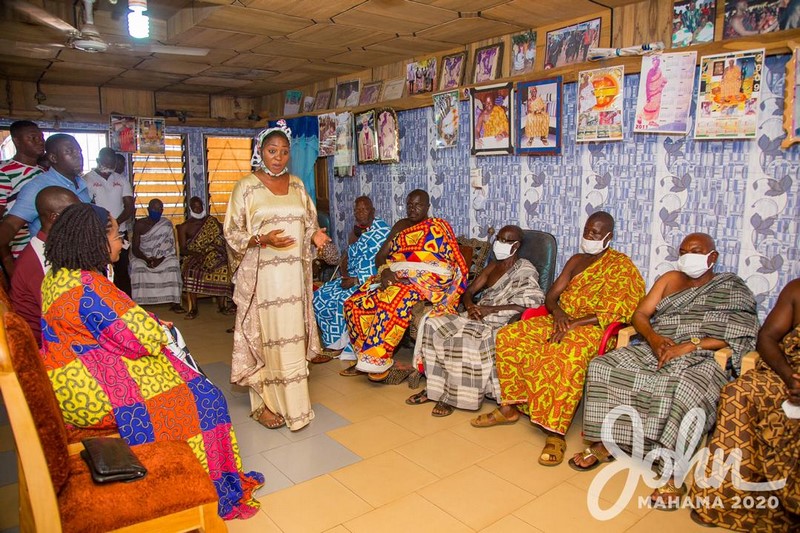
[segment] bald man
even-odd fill
[[[36,197],[35,204],[38,215],[42,225],[41,229],[30,241],[20,254],[16,262],[17,270],[11,281],[11,299],[14,310],[28,322],[40,347],[41,345],[41,286],[43,278],[49,270],[49,265],[45,265],[44,254],[44,249],[47,236],[60,213],[70,205],[81,202],[79,198],[72,192],[67,189],[56,186],[43,188]]]
[[[629,416],[622,416],[610,429],[617,445],[630,452],[635,444],[642,444],[645,455],[653,449],[676,450],[693,450],[685,435],[680,435],[679,428],[690,409],[698,408],[705,413],[702,429],[705,434],[714,426],[721,387],[727,383],[727,376],[714,359],[714,351],[727,347],[732,350],[732,363],[737,374],[744,354],[754,349],[759,326],[754,296],[743,280],[733,273],[715,273],[714,268],[719,256],[712,238],[705,233],[692,233],[680,244],[678,268],[661,276],[635,310],[632,324],[647,342],[622,348],[591,361],[587,374],[584,431],[586,439],[595,443],[569,463],[578,470],[592,469],[598,462],[607,460],[609,453],[600,440],[605,416],[616,407],[625,406],[635,411],[643,424],[643,442],[635,443],[633,422]],[[656,490],[651,497],[652,504],[671,507],[680,494],[679,484],[671,481]]]

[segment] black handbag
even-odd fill
[[[101,437],[83,440],[84,450],[80,452],[81,458],[88,464],[94,483],[105,483],[119,481],[132,481],[143,478],[148,470],[143,466],[130,447],[123,439],[112,437]]]

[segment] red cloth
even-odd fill
[[[41,328],[42,302],[41,286],[44,276],[44,271],[36,253],[29,242],[23,250],[15,262],[15,273],[11,281],[11,292],[10,296],[14,310],[19,315],[29,324],[39,348],[42,344]],[[41,231],[35,236],[43,241],[47,240],[47,234]]]

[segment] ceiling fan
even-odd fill
[[[42,46],[61,48],[70,48],[91,53],[104,52],[113,49],[137,52],[170,54],[192,56],[206,56],[210,49],[189,47],[165,45],[159,43],[141,44],[136,44],[105,41],[94,24],[93,9],[94,0],[83,0],[84,22],[79,29],[39,7],[22,0],[10,0],[11,7],[44,25],[48,26],[66,34],[66,43],[51,43],[44,45],[31,43],[31,50],[37,49],[41,50]],[[24,43],[17,43],[17,48],[25,48]]]

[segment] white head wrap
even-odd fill
[[[291,147],[292,137],[292,133],[285,120],[282,119],[278,121],[276,126],[262,130],[255,138],[253,153],[251,159],[251,165],[258,168],[264,169],[261,153],[262,145],[266,137],[273,132],[278,131],[282,132],[286,137],[290,147]]]

